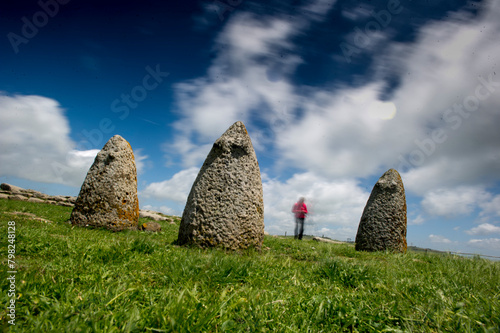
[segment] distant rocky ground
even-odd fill
[[[0,199],[4,199],[22,201],[51,204],[68,207],[74,207],[77,198],[73,196],[63,196],[61,195],[53,196],[29,189],[24,189],[20,187],[4,183],[0,184]],[[149,218],[158,221],[165,221],[175,223],[173,218],[165,215],[161,213],[149,210],[140,210],[140,217]]]

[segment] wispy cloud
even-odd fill
[[[439,216],[448,217],[452,217],[460,215],[469,215],[478,205],[478,203],[486,200],[491,196],[481,187],[458,187],[451,189],[440,189],[429,191],[424,197],[422,201],[422,206],[429,214]]]
[[[500,234],[500,227],[498,226],[487,223],[483,223],[478,226],[466,231],[467,234],[472,235],[483,235]]]
[[[140,192],[140,194],[146,197],[151,197],[160,200],[168,199],[183,204],[185,203],[192,185],[198,173],[199,169],[194,167],[180,171],[171,177],[170,179],[159,182],[155,182],[148,185],[145,189]]]
[[[500,249],[500,238],[490,238],[486,239],[472,239],[468,241],[468,244],[478,248],[496,251]]]
[[[447,238],[443,236],[431,234],[430,236],[429,234],[429,240],[433,243],[445,244],[449,244],[453,242]]]
[[[15,95],[11,96],[2,94],[0,98],[0,145],[2,149],[0,153],[0,163],[2,167],[0,171],[2,176],[13,176],[41,182],[53,182],[76,186],[81,185],[89,166],[88,162],[94,158],[96,151],[82,152],[77,152],[72,149],[75,145],[69,136],[70,130],[69,124],[62,108],[57,101],[42,96],[28,95]],[[60,170],[60,166],[67,167],[63,174]]]

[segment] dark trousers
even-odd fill
[[[295,226],[295,231],[294,236],[295,234],[295,239],[297,239],[301,240],[303,236],[304,228],[304,218],[295,218],[296,225]]]

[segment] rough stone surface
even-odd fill
[[[219,246],[229,249],[239,249],[253,247],[260,249],[264,238],[264,225],[263,214],[264,210],[262,185],[259,166],[250,138],[243,123],[237,121],[215,142],[202,167],[190,191],[181,221],[178,239],[178,244],[194,244],[201,247],[210,247]]]
[[[63,196],[53,196],[51,199],[54,201],[58,202],[67,201],[67,198]]]
[[[407,210],[404,187],[402,180],[398,172],[394,169],[390,169],[378,180],[373,189],[363,212],[358,229],[355,242],[355,248],[359,251],[384,251],[386,250],[405,253],[407,249],[406,232],[407,234]]]
[[[19,187],[5,183],[1,183],[3,184],[0,184],[0,189],[3,190],[15,193],[20,193],[23,189]]]
[[[114,135],[97,155],[93,164],[90,169],[82,186],[70,219],[73,225],[83,226],[100,227],[116,231],[127,229],[138,229],[139,205],[137,194],[137,175],[135,161],[132,149],[129,143],[119,135]]]
[[[18,194],[14,194],[9,196],[9,200],[22,201],[27,201],[28,199],[29,198]]]
[[[161,231],[161,226],[159,223],[155,222],[148,222],[141,224],[139,228],[140,230],[152,232],[157,232]]]
[[[49,195],[42,193],[36,193],[38,194],[34,194],[34,197],[45,200],[49,199],[50,197]],[[76,198],[75,199],[76,201]]]

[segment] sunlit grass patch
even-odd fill
[[[107,230],[73,227],[68,222],[71,208],[32,203],[0,200],[0,228],[5,236],[8,220],[16,219],[16,260],[18,264],[17,281],[16,326],[9,327],[4,308],[0,310],[2,328],[15,332],[235,332],[262,331],[293,332],[441,332],[498,332],[500,325],[500,263],[477,258],[470,259],[447,255],[416,253],[399,254],[356,252],[352,244],[336,244],[320,243],[307,239],[299,241],[290,238],[266,236],[261,252],[255,249],[231,252],[220,249],[205,249],[175,246],[179,224],[160,221],[162,231],[158,233],[136,231],[112,232]],[[28,213],[54,222],[44,223],[26,215],[13,216],[5,213],[16,211]],[[2,291],[7,288],[6,269],[0,273]],[[0,239],[0,252],[7,253],[6,237]],[[1,304],[8,304],[7,293],[1,293]]]

